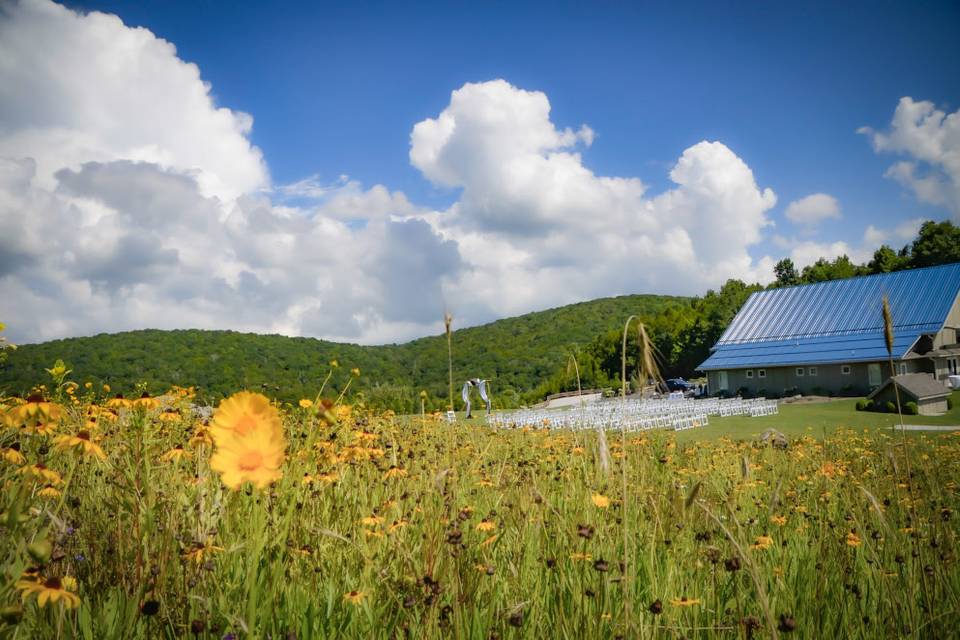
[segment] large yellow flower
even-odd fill
[[[255,431],[243,437],[234,437],[219,444],[217,450],[211,458],[210,467],[221,474],[221,478],[225,485],[234,490],[238,489],[243,482],[250,481],[258,488],[262,488],[282,477],[281,467],[284,459],[285,442],[278,434],[267,431]]]
[[[266,397],[261,394],[246,391],[237,393],[222,401],[215,412],[210,424],[210,431],[215,442],[219,445],[223,441],[237,437],[244,437],[253,433],[267,433],[278,439],[282,439],[282,425],[279,413]]]
[[[264,395],[250,392],[240,392],[222,401],[213,416],[209,429],[217,448],[211,460],[211,469],[218,471],[224,484],[236,491],[245,480],[251,482],[259,489],[282,477],[281,467],[284,457],[285,444],[281,419],[278,411]]]

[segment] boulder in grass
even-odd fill
[[[769,428],[763,432],[760,439],[763,444],[771,446],[776,449],[785,450],[789,447],[789,440],[784,434],[772,428]]]

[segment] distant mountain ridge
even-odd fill
[[[290,401],[315,395],[334,358],[340,363],[327,389],[341,391],[354,367],[361,369],[361,377],[352,384],[351,392],[362,391],[370,404],[402,410],[419,410],[419,392],[424,389],[429,393],[428,409],[447,405],[447,356],[445,335],[425,337],[401,344],[366,346],[315,339],[207,330],[147,330],[64,339],[20,346],[0,369],[0,391],[22,394],[48,378],[44,370],[60,357],[73,369],[70,378],[78,382],[108,383],[116,392],[132,393],[137,382],[145,382],[150,391],[159,392],[174,384],[199,387],[201,398],[212,400],[240,389],[266,389],[271,395]],[[689,305],[692,298],[640,294],[597,299],[499,320],[483,325],[453,331],[454,386],[457,397],[463,380],[475,376],[489,379],[496,404],[510,407],[566,362],[571,346],[587,344],[599,334],[621,326],[628,315],[652,316],[672,307]]]

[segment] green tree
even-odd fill
[[[831,261],[825,258],[821,258],[811,265],[804,267],[801,276],[801,281],[805,284],[855,277],[862,274],[863,268],[853,263],[848,256],[844,254]]]
[[[774,268],[776,279],[774,286],[779,287],[792,286],[800,283],[800,276],[792,259],[788,258],[784,258],[777,263]]]
[[[870,274],[887,273],[901,270],[909,266],[909,259],[904,257],[901,253],[896,252],[889,246],[884,244],[874,252],[872,260],[867,264],[866,269]]]
[[[916,239],[912,242],[910,265],[915,268],[932,266],[960,262],[960,228],[949,221],[939,222],[928,221],[923,223]]]

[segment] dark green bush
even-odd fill
[[[897,413],[897,408],[896,404],[892,401],[888,401],[886,404],[886,411],[889,413]]]
[[[856,411],[863,411],[867,410],[868,403],[873,403],[865,399],[857,400],[856,407]]]
[[[911,401],[904,404],[904,412],[908,415],[918,415],[919,411],[918,406],[916,402]]]
[[[953,403],[953,399],[949,397],[947,399],[947,406],[948,410],[952,410],[954,405]]]

